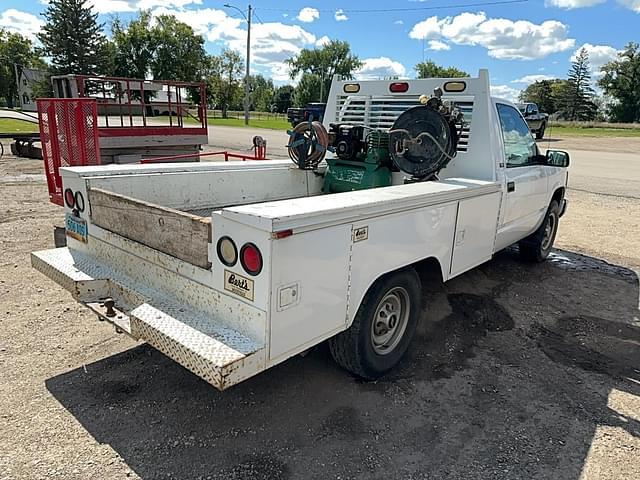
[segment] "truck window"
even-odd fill
[[[516,109],[510,106],[502,104],[497,104],[497,108],[503,135],[504,148],[507,167],[516,167],[534,164],[534,159],[537,152],[537,146],[531,134],[528,126]]]

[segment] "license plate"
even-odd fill
[[[87,241],[88,233],[87,224],[86,220],[68,213],[66,215],[66,235],[79,241],[86,243]]]

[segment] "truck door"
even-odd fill
[[[518,111],[511,106],[498,103],[497,108],[503,136],[506,189],[503,220],[501,228],[506,237],[512,242],[517,241],[533,231],[547,207],[547,173],[542,165],[537,162],[538,149],[526,123]]]

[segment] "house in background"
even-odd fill
[[[34,86],[43,79],[47,75],[47,71],[25,68],[16,68],[18,93],[20,105],[23,111],[37,111],[36,100],[33,91]]]

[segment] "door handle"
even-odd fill
[[[515,182],[508,182],[507,185],[507,192],[511,192],[515,191]]]

